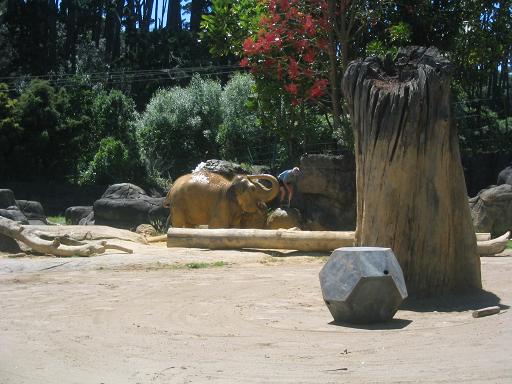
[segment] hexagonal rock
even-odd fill
[[[333,252],[319,274],[321,287],[324,300],[333,317],[336,322],[359,323],[384,322],[391,320],[401,303],[407,296],[407,290],[401,268],[391,249],[376,247],[347,247],[337,249]]]

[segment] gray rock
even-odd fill
[[[305,155],[300,160],[301,175],[297,183],[298,190],[296,203],[292,201],[292,205],[300,209],[307,229],[340,230],[354,230],[356,223],[356,198],[355,175],[355,163],[352,156]]]
[[[48,223],[43,207],[40,202],[36,201],[24,200],[16,200],[17,205],[22,212],[27,218],[30,224],[35,225],[44,225],[48,224]]]
[[[510,165],[504,169],[499,173],[497,181],[497,185],[507,184],[512,185],[512,165]]]
[[[4,217],[11,220],[19,222],[21,224],[30,224],[27,218],[20,209],[16,206],[11,206],[6,209],[0,209],[0,216]]]
[[[336,322],[357,323],[364,323],[383,322],[391,320],[401,303],[407,296],[407,291],[402,271],[391,249],[375,247],[347,247],[337,249],[332,253],[329,259],[320,272],[320,282],[324,301]]]
[[[268,217],[266,225],[267,229],[283,229],[298,228],[302,228],[302,218],[299,210],[294,208],[278,208],[271,213]]]
[[[243,174],[257,174],[270,173],[270,168],[266,167],[267,166],[254,165],[245,168],[237,163],[224,160],[211,159],[204,162],[198,164],[194,171],[197,171],[203,169],[225,176],[232,179],[235,175]]]
[[[118,228],[129,229],[134,229],[141,224],[150,224],[158,222],[165,223],[169,212],[163,205],[164,198],[155,198],[148,196],[143,189],[135,185],[128,183],[110,185],[100,199],[94,202],[93,208],[94,214],[94,221],[96,225],[107,225]]]
[[[13,239],[7,236],[0,234],[0,252],[11,253],[9,254],[14,254],[22,252],[22,251],[18,243]]]
[[[15,206],[16,204],[14,193],[9,189],[0,189],[0,209],[7,209],[8,207]]]
[[[512,229],[512,185],[508,184],[503,184],[498,186],[492,186],[487,189],[482,190],[473,198],[469,199],[469,203],[474,227],[476,232],[490,232],[493,237],[499,236]]]
[[[68,207],[65,211],[65,215],[66,223],[70,225],[78,225],[82,219],[87,218],[93,211],[93,206],[74,206]]]

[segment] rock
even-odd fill
[[[476,232],[490,232],[494,238],[508,231],[512,228],[512,185],[508,184],[503,184],[498,186],[492,186],[479,192],[477,196],[469,199],[469,203],[474,227]]]
[[[368,247],[348,247],[336,249],[322,269],[319,275],[323,298],[333,317],[336,322],[359,323],[385,322],[391,320],[401,303],[408,296],[402,271],[398,262],[390,248]]]
[[[88,217],[93,211],[93,206],[71,206],[73,207],[68,207],[65,211],[66,224],[71,225],[79,225],[80,221]]]
[[[29,222],[27,218],[21,211],[17,206],[11,206],[6,209],[0,209],[0,216],[7,218],[11,220],[19,222],[21,224],[29,224]]]
[[[512,165],[509,165],[499,173],[497,181],[497,185],[507,184],[512,185]]]
[[[287,229],[296,227],[298,228],[302,228],[302,219],[301,214],[299,210],[295,208],[278,208],[271,213],[268,217],[266,225],[267,229]]]
[[[48,223],[43,207],[40,202],[36,201],[24,200],[16,200],[16,203],[19,208],[26,217],[31,225],[35,225],[48,224]]]
[[[94,211],[91,211],[87,216],[80,219],[78,223],[78,225],[95,225]]]
[[[301,202],[297,204],[309,229],[320,228],[324,230],[354,230],[356,221],[356,199],[355,176],[355,163],[353,156],[306,155],[301,158],[300,167],[302,172],[297,184]]]
[[[12,254],[16,254],[22,252],[21,248],[20,247],[16,241],[10,237],[0,234],[0,252],[3,252]]]
[[[128,183],[110,185],[100,199],[94,202],[93,208],[94,214],[94,220],[96,225],[107,225],[118,228],[130,229],[134,229],[141,224],[164,223],[166,222],[169,211],[162,205],[165,198],[155,198],[148,196],[143,189],[135,185]]]
[[[197,167],[192,171],[195,172],[204,169],[227,177],[231,179],[236,175],[241,174],[257,174],[270,173],[270,169],[265,166],[253,165],[249,167],[245,168],[237,163],[224,160],[211,159],[197,165]]]
[[[157,231],[152,225],[148,224],[141,224],[136,228],[135,232],[137,233],[148,237],[157,235]]]
[[[16,206],[16,202],[15,200],[14,193],[9,189],[0,189],[0,209],[7,209],[7,208],[12,206]]]

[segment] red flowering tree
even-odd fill
[[[263,88],[280,88],[283,94],[287,95],[292,106],[312,105],[312,102],[324,105],[331,113],[333,130],[346,145],[351,145],[352,133],[348,125],[342,126],[342,99],[340,85],[343,71],[347,64],[350,56],[350,49],[354,35],[363,30],[368,15],[367,2],[356,2],[349,0],[261,0],[266,6],[266,15],[260,21],[260,29],[256,34],[247,38],[243,44],[244,56],[241,64],[250,68]]]
[[[275,82],[289,95],[291,104],[296,105],[306,101],[315,101],[325,95],[329,81],[326,66],[328,62],[328,21],[327,4],[325,0],[267,0],[267,15],[262,17],[260,21],[260,28],[256,35],[248,37],[244,42],[243,47],[245,56],[240,65],[249,67],[256,77],[262,79],[266,82]]]

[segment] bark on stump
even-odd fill
[[[480,262],[476,248],[476,240],[469,209],[456,132],[451,109],[450,75],[451,65],[435,48],[410,47],[400,51],[395,61],[387,60],[382,61],[375,57],[349,63],[342,84],[352,120],[355,139],[357,199],[357,216],[356,245],[390,247],[394,252],[403,270],[409,292],[417,296],[430,296],[447,292],[463,291],[481,287]]]

